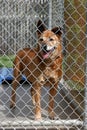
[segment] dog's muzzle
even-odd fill
[[[55,49],[56,48],[51,46],[45,45],[43,45],[41,46],[42,54],[43,59],[45,59],[49,58],[49,56]]]

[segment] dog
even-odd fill
[[[49,94],[49,101],[48,108],[49,118],[54,119],[55,115],[55,112],[53,111],[54,107],[54,99],[57,92],[57,87],[60,80],[62,76],[62,60],[63,58],[62,53],[62,49],[61,38],[62,32],[60,27],[56,27],[51,30],[47,30],[45,26],[40,19],[37,24],[37,32],[38,42],[36,48],[32,49],[28,48],[24,48],[23,50],[19,50],[14,61],[14,69],[13,73],[14,75],[14,79],[12,83],[12,90],[11,99],[10,108],[14,108],[15,107],[16,89],[21,78],[22,74],[24,74],[28,80],[32,83],[31,94],[32,99],[33,103],[35,106],[35,118],[36,120],[40,120],[42,119],[41,112],[41,105],[40,101],[41,93],[41,86],[48,86],[50,87]]]

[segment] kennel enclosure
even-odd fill
[[[80,1],[81,0],[74,1],[76,0],[18,0],[20,1],[14,0],[1,0],[0,3],[0,61],[0,85],[1,83],[0,90],[0,126],[2,129],[7,128],[22,128],[26,129],[31,128],[42,128],[46,129],[50,128],[61,129],[65,128],[67,129],[72,128],[76,130],[86,128],[87,117],[86,112],[86,92],[87,84],[85,83],[86,71],[85,73],[86,63],[86,57],[85,57],[87,49],[86,42],[87,34],[85,33],[87,24],[86,17],[87,9],[86,4],[86,0]],[[33,49],[37,43],[37,37],[36,32],[37,28],[36,25],[39,18],[43,21],[48,29],[51,29],[52,27],[59,26],[62,28],[63,32],[62,37],[63,55],[63,77],[60,82],[58,86],[58,92],[55,98],[55,111],[56,115],[55,120],[50,120],[48,116],[47,110],[48,98],[48,94],[49,88],[43,87],[42,90],[42,96],[41,100],[43,120],[41,121],[34,121],[34,108],[32,104],[30,93],[30,89],[32,85],[28,82],[27,84],[25,76],[16,91],[17,96],[16,103],[16,108],[13,110],[9,109],[11,91],[12,87],[11,86],[11,78],[9,82],[9,78],[13,76],[12,71],[13,65],[13,61],[17,52],[21,49],[25,47],[29,47]],[[10,74],[9,77],[8,70]]]

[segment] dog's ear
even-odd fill
[[[51,30],[53,32],[59,37],[62,35],[62,31],[61,27],[56,27]]]
[[[37,32],[38,38],[41,34],[41,32],[42,34],[44,30],[45,32],[46,28],[44,24],[43,24],[41,20],[39,20],[37,24]]]

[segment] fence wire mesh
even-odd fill
[[[18,128],[27,129],[50,129],[67,130],[71,129],[78,130],[83,130],[85,125],[84,121],[85,111],[84,107],[84,103],[85,95],[84,97],[85,83],[85,67],[86,57],[85,59],[86,51],[85,47],[86,37],[85,31],[86,29],[86,18],[85,20],[86,12],[86,0],[80,1],[82,0],[64,0],[66,1],[60,0],[18,0],[20,1],[14,0],[0,0],[0,85],[0,129],[10,128],[14,129]],[[35,73],[33,76],[36,80],[31,84],[23,74],[22,79],[18,86],[16,92],[15,90],[16,96],[16,104],[14,109],[10,108],[11,93],[13,89],[11,82],[14,78],[13,73],[13,62],[15,58],[17,53],[22,49],[26,47],[32,49],[35,54],[34,58],[39,57],[39,52],[33,49],[37,47],[38,39],[36,34],[37,30],[37,26],[38,20],[41,20],[48,29],[50,29],[54,27],[58,27],[62,28],[62,45],[63,59],[62,66],[63,74],[60,81],[57,85],[56,92],[54,102],[54,108],[55,116],[54,120],[50,119],[48,113],[49,99],[51,88],[44,85],[41,89],[41,106],[42,120],[35,120],[35,106],[33,105],[30,91],[34,83],[39,80]],[[29,66],[30,75],[26,76],[29,77],[38,68],[41,74],[45,73],[39,67],[33,59],[34,64],[34,68],[32,72],[31,69],[32,63],[26,63],[28,64],[23,66],[25,66],[24,71]],[[51,69],[48,68],[47,74],[45,78],[47,81],[51,71],[54,76],[55,72]],[[22,62],[24,63],[27,61],[23,61],[23,58],[26,57],[26,53],[24,50],[25,56],[22,56]],[[56,85],[50,81],[52,88]],[[54,49],[50,45],[47,50]],[[47,66],[45,61],[42,62]],[[60,64],[57,62],[56,66]],[[32,58],[31,56],[26,59]],[[41,42],[44,39],[40,39]],[[53,54],[54,50],[51,50],[52,52]],[[50,62],[54,63],[54,60]],[[18,64],[14,67],[16,68]],[[54,98],[52,97],[51,101]],[[29,52],[30,53],[31,49]]]

